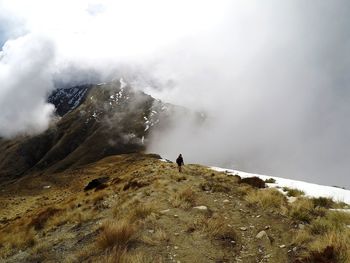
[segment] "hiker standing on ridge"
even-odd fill
[[[184,165],[184,163],[183,158],[181,153],[176,160],[176,162],[178,166],[179,171],[181,174],[182,170],[182,165]]]

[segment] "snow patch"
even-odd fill
[[[350,205],[350,190],[343,189],[335,187],[321,185],[300,181],[271,176],[256,174],[248,173],[236,170],[227,169],[218,167],[211,167],[211,169],[219,172],[223,172],[234,175],[238,175],[242,178],[253,177],[258,177],[263,180],[271,178],[275,179],[276,183],[266,184],[270,187],[281,188],[285,187],[297,189],[302,190],[306,196],[313,197],[322,197],[333,198],[334,201],[339,202],[344,202]]]

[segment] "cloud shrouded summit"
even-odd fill
[[[52,88],[53,83],[78,83],[90,80],[103,80],[121,76],[158,98],[205,112],[208,117],[207,122],[200,128],[181,121],[181,116],[176,116],[175,125],[165,132],[154,134],[149,150],[158,152],[168,158],[175,158],[181,151],[187,161],[218,165],[323,183],[350,187],[349,174],[350,143],[347,137],[350,131],[349,119],[350,113],[349,95],[350,37],[349,30],[350,4],[346,1],[319,1],[311,3],[303,1],[175,1],[69,1],[48,1],[32,0],[30,4],[15,0],[0,0],[0,21],[6,21],[13,26],[0,30],[0,37],[12,39],[3,46],[1,58],[0,119],[12,124],[0,126],[0,136],[7,136],[27,131],[40,131],[47,126],[52,109],[45,101],[46,95]],[[15,95],[20,94],[20,99],[14,103]],[[8,39],[0,39],[0,44]]]

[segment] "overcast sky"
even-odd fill
[[[207,113],[208,119],[204,127],[198,128],[178,117],[174,128],[160,134],[155,133],[149,149],[173,160],[181,151],[186,162],[196,162],[227,167],[326,184],[350,187],[350,88],[350,32],[349,28],[350,6],[349,1],[279,1],[275,0],[261,1],[169,1],[153,0],[149,1],[75,0],[48,1],[40,0],[23,1],[17,0],[0,0],[0,44],[2,48],[0,58],[0,135],[10,137],[19,133],[33,133],[45,130],[52,116],[53,108],[44,100],[56,82],[73,83],[124,76],[131,81],[139,80],[137,85],[157,98]]]

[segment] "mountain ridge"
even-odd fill
[[[44,132],[38,135],[30,136],[19,136],[10,140],[0,139],[0,181],[13,180],[28,173],[44,171],[52,173],[62,171],[68,167],[82,165],[96,161],[106,156],[125,153],[141,152],[145,150],[149,134],[154,128],[161,129],[172,125],[172,116],[178,112],[186,116],[192,113],[184,108],[159,101],[141,91],[135,90],[122,80],[94,85],[86,85],[55,90],[47,100],[55,105],[57,117],[55,122]]]

